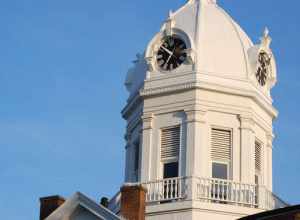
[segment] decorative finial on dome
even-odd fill
[[[172,35],[172,31],[174,30],[172,30],[175,24],[175,22],[173,16],[174,14],[172,10],[170,10],[168,14],[168,17],[164,24],[162,28],[162,32],[163,31],[165,35],[169,36]]]
[[[269,49],[272,41],[272,39],[269,35],[269,30],[266,26],[263,33],[263,37],[261,37],[261,45],[264,46],[264,47]]]
[[[217,2],[217,0],[188,0],[188,3],[192,3],[199,2],[207,4],[216,4]]]
[[[264,36],[265,38],[269,36],[269,30],[266,26],[264,30]]]
[[[169,11],[168,19],[171,19],[172,15],[173,17],[173,12],[174,11],[170,10]]]
[[[216,4],[217,2],[217,0],[200,0],[201,3],[212,4]]]

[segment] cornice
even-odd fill
[[[188,82],[190,83],[179,84],[163,87],[147,89],[143,89],[140,91],[140,95],[143,97],[152,96],[166,93],[170,93],[187,90],[193,89],[197,87],[197,83],[193,82]]]
[[[169,86],[161,87],[146,89],[141,89],[140,92],[140,96],[144,98],[152,96],[167,94],[169,94],[195,89],[201,89],[229,94],[233,95],[237,95],[251,98],[259,105],[270,114],[275,118],[279,115],[278,114],[277,110],[272,106],[272,101],[263,96],[262,94],[255,90],[253,91],[249,90],[251,89],[237,88],[229,87],[210,83],[202,82],[186,82],[188,83],[177,84]]]
[[[127,119],[132,112],[142,101],[142,98],[137,92],[136,95],[129,100],[126,105],[121,112],[123,118],[127,120]]]

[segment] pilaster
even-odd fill
[[[207,111],[202,109],[194,108],[185,110],[186,116],[186,126],[187,130],[186,143],[186,175],[189,176],[207,177],[208,173],[208,159],[209,155],[207,146],[208,134],[208,130],[206,120],[206,115]]]
[[[152,159],[151,161],[152,145],[153,125],[154,114],[146,114],[142,116],[142,124],[143,122],[142,129],[142,135],[141,133],[142,138],[141,153],[141,171],[140,169],[141,175],[141,182],[146,182],[151,180],[150,172]]]
[[[244,183],[254,184],[255,182],[255,136],[254,127],[255,123],[253,118],[252,115],[239,115],[240,125],[241,145],[240,144],[241,150],[241,157],[240,161],[241,165],[240,177],[240,181]]]
[[[266,146],[266,155],[267,165],[266,172],[267,180],[266,184],[269,190],[272,191],[273,191],[273,156],[273,143],[274,135],[271,133],[267,133],[266,136],[267,143]]]
[[[132,161],[131,144],[131,135],[132,137],[131,133],[126,133],[125,137],[126,143],[125,149],[126,153],[126,158],[125,162],[126,160],[125,169],[125,182],[131,182],[132,178],[131,167],[132,169],[130,161]]]

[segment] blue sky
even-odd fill
[[[116,0],[112,1],[96,0],[0,0],[0,162],[0,212],[3,219],[17,220],[22,219],[27,220],[38,219],[39,209],[38,198],[46,195],[59,194],[67,197],[76,191],[80,191],[97,200],[102,196],[112,196],[119,188],[123,180],[124,162],[124,137],[125,124],[121,117],[120,112],[125,103],[127,95],[123,85],[125,74],[137,52],[142,52],[151,38],[160,28],[170,9],[176,10],[186,0]],[[277,138],[274,143],[274,191],[291,203],[300,203],[300,192],[299,188],[300,176],[300,162],[299,95],[300,83],[298,53],[300,48],[299,37],[300,14],[298,9],[300,2],[296,0],[289,1],[259,0],[222,0],[218,1],[238,22],[256,43],[265,26],[269,27],[273,41],[272,46],[277,59],[279,83],[273,91],[274,102],[280,113],[279,118],[275,123],[275,131]]]

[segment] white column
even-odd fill
[[[142,121],[143,125],[142,129],[141,154],[141,171],[140,169],[141,175],[141,182],[147,182],[151,180],[151,176],[150,173],[152,158],[151,160],[152,147],[152,143],[153,125],[153,121],[154,117],[153,114],[149,114],[142,116]]]
[[[273,154],[273,141],[274,137],[272,133],[268,133],[270,134],[267,134],[266,155],[265,154],[267,161],[267,167],[265,171],[266,173],[265,175],[267,179],[267,183],[266,181],[267,186],[270,191],[273,191]]]
[[[132,165],[131,160],[132,162],[132,154],[131,149],[132,151],[131,144],[131,135],[132,134],[128,133],[125,135],[125,139],[127,143],[125,148],[126,152],[126,156],[125,173],[125,182],[131,182],[132,180],[132,167],[133,169]]]
[[[207,129],[205,117],[206,111],[198,109],[191,109],[185,111],[186,115],[186,172],[186,176],[192,177],[189,182],[190,190],[188,195],[190,199],[195,199],[196,193],[196,187],[197,177],[202,177],[207,175],[208,165],[207,144]]]
[[[239,117],[241,125],[240,129],[241,139],[241,146],[240,144],[241,152],[241,171],[240,178],[242,183],[255,184],[255,138],[254,127],[255,123],[251,116],[252,115],[239,115]]]
[[[130,180],[130,176],[129,171],[130,173],[129,164],[130,158],[129,145],[127,144],[125,148],[126,155],[125,162],[125,181],[127,184]]]

